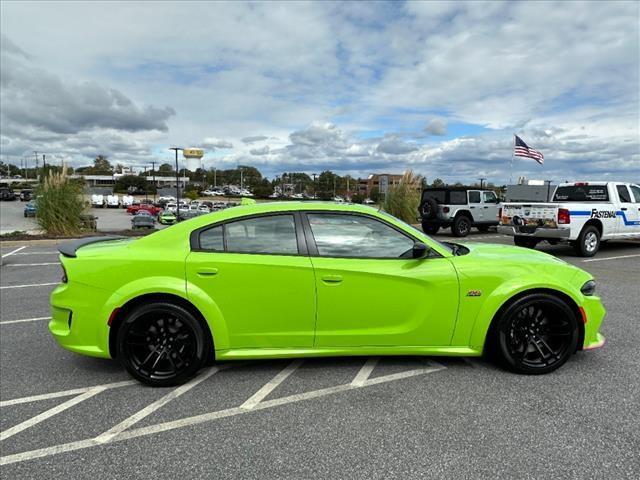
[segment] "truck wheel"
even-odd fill
[[[427,198],[422,207],[422,217],[426,219],[432,219],[436,218],[438,210],[438,204],[435,199],[431,198]]]
[[[536,239],[527,237],[519,236],[514,236],[514,244],[517,246],[527,248],[535,248],[538,242]]]
[[[472,222],[468,216],[464,215],[460,215],[456,217],[451,227],[453,235],[457,237],[464,237],[468,235],[470,231]]]
[[[593,257],[597,252],[600,245],[600,232],[594,225],[584,227],[574,245],[575,250],[577,255],[585,257]]]
[[[422,227],[424,232],[431,235],[436,234],[439,230],[440,227],[438,225],[428,224],[426,222],[422,222]]]

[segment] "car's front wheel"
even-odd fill
[[[577,318],[571,308],[562,300],[552,295],[544,294],[530,294],[516,301],[503,312],[492,330],[493,348],[498,358],[507,368],[518,373],[529,374],[542,374],[550,372],[562,366],[576,350],[579,336]]]
[[[182,384],[194,376],[203,365],[211,346],[207,342],[207,337],[199,321],[187,310],[179,305],[163,302],[154,302],[136,308],[128,314],[119,328],[117,338],[117,355],[125,369],[136,379],[151,386],[161,387]]]

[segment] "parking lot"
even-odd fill
[[[110,478],[127,475],[138,478],[195,478],[223,476],[234,478],[638,478],[640,442],[640,328],[640,246],[638,242],[605,243],[596,258],[577,258],[569,246],[538,247],[594,274],[608,314],[601,332],[608,338],[603,349],[579,353],[557,372],[539,377],[511,374],[482,359],[430,358],[346,358],[296,361],[264,361],[219,364],[208,369],[183,387],[155,390],[132,381],[116,362],[83,357],[60,349],[47,331],[48,297],[61,275],[54,241],[2,243],[0,326],[0,466],[3,478]],[[464,241],[512,244],[511,237],[475,232]],[[446,231],[438,239],[452,240]]]

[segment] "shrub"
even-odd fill
[[[40,226],[47,234],[57,236],[72,236],[78,234],[81,230],[81,215],[86,207],[82,198],[83,188],[77,182],[73,182],[63,173],[51,172],[37,190],[37,211],[36,218]]]
[[[189,199],[192,200],[196,200],[199,196],[198,191],[193,189],[189,189],[184,192],[184,196]]]
[[[421,177],[414,174],[411,170],[407,170],[398,184],[390,187],[385,197],[383,205],[384,210],[389,213],[406,222],[411,224],[416,222],[421,193]]]
[[[358,193],[356,193],[351,196],[351,203],[356,204],[362,204],[365,198],[364,197],[364,196]]]

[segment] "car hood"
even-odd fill
[[[560,264],[572,267],[570,264],[552,255],[532,249],[501,244],[467,243],[460,242],[459,244],[469,249],[468,255],[473,258],[491,261],[495,261],[497,265],[505,261],[556,265]]]

